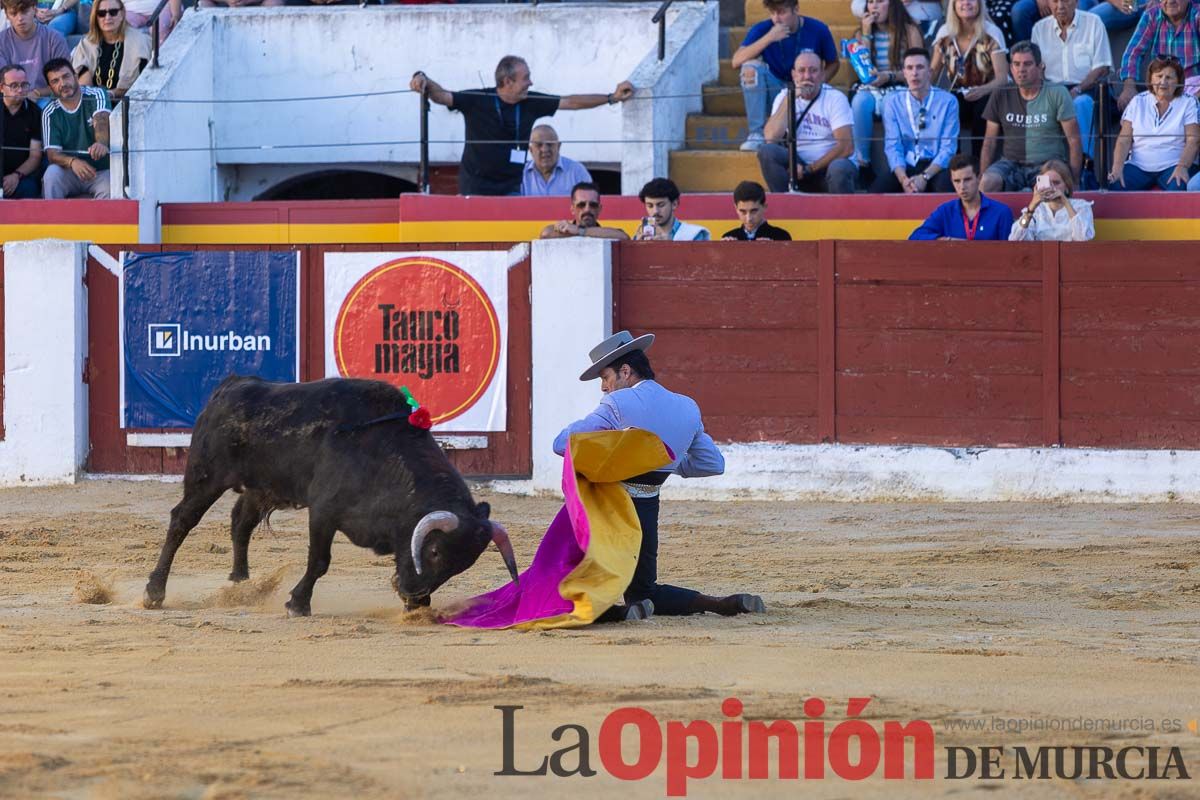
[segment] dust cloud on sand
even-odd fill
[[[619,782],[602,771],[596,742],[604,716],[622,706],[641,706],[661,720],[722,719],[721,701],[735,695],[745,704],[745,720],[804,719],[804,698],[824,698],[828,729],[845,718],[848,697],[872,698],[863,717],[879,729],[885,720],[928,720],[937,734],[937,775],[945,772],[944,748],[1058,744],[1179,747],[1194,780],[1200,772],[1200,737],[1185,727],[1200,711],[1200,509],[1194,506],[959,504],[664,503],[660,571],[671,582],[719,593],[751,589],[765,596],[768,614],[734,619],[692,617],[537,633],[462,630],[437,624],[438,614],[507,580],[503,564],[492,550],[435,595],[433,608],[407,614],[389,583],[395,562],[337,539],[330,572],[316,585],[311,618],[289,619],[282,607],[307,558],[307,516],[283,511],[250,544],[251,581],[232,585],[228,525],[232,496],[218,503],[179,551],[162,610],[141,609],[142,588],[159,552],[179,484],[87,482],[74,487],[0,491],[0,797],[81,799],[260,798],[664,797],[665,768],[636,783]],[[716,777],[689,783],[690,797],[917,797],[982,793],[988,786],[1033,797],[1196,796],[1195,781],[1064,782],[962,781],[723,781]],[[560,746],[550,735],[559,725],[578,724],[590,731],[593,778],[502,777],[502,704],[524,706],[516,718],[515,765],[529,770]],[[523,566],[559,505],[555,500],[481,494],[508,529]],[[1102,732],[1015,731],[1017,725],[1053,719],[1108,721]]]

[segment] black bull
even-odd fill
[[[489,505],[474,502],[466,485],[429,432],[406,421],[410,410],[402,393],[388,384],[368,380],[334,379],[302,384],[278,384],[251,377],[229,377],[214,391],[194,428],[184,480],[184,497],[174,508],[160,557],[146,587],[143,604],[148,608],[161,607],[174,554],[204,514],[229,488],[241,494],[232,510],[233,582],[249,578],[248,547],[253,529],[276,508],[309,508],[309,552],[306,572],[294,588],[286,605],[290,615],[309,615],[313,586],[330,566],[332,540],[339,529],[355,544],[382,554],[395,554],[396,570],[392,583],[409,608],[428,604],[431,593],[451,577],[469,568],[493,540],[515,580],[516,566],[504,527],[489,521]]]

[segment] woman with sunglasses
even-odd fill
[[[1142,190],[1156,186],[1166,191],[1185,191],[1190,178],[1197,173],[1195,161],[1200,143],[1200,114],[1195,100],[1183,93],[1184,70],[1178,58],[1159,54],[1147,67],[1148,90],[1135,95],[1123,113],[1120,132],[1115,145],[1112,171],[1109,175],[1109,188],[1116,190]]]
[[[72,61],[81,85],[94,85],[106,89],[117,99],[123,97],[148,62],[151,49],[150,38],[145,32],[130,25],[125,17],[124,0],[96,0],[92,7],[89,31],[72,52]]]

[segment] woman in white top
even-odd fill
[[[1049,160],[1042,166],[1033,194],[1033,199],[1013,224],[1009,237],[1009,241],[1091,241],[1095,236],[1091,201],[1072,198],[1074,183],[1070,168],[1060,160]]]
[[[970,131],[972,139],[972,153],[978,160],[987,124],[982,115],[991,93],[1008,82],[1007,50],[1003,33],[992,22],[981,0],[949,0],[946,21],[935,34],[930,70],[936,84],[954,93],[959,100],[960,126],[963,131]]]
[[[1183,92],[1183,67],[1175,56],[1158,56],[1150,62],[1147,69],[1147,83],[1150,89],[1136,95],[1126,108],[1122,117],[1121,128],[1114,150],[1113,170],[1108,177],[1111,190],[1142,190],[1157,185],[1165,191],[1184,191],[1191,176],[1196,173],[1195,161],[1200,142],[1200,114],[1195,100]]]

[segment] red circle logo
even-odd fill
[[[447,261],[421,256],[392,260],[372,270],[353,286],[338,312],[334,334],[336,365],[341,376],[379,379],[397,386],[407,385],[421,405],[429,409],[434,424],[456,418],[472,406],[489,386],[497,369],[501,347],[498,317],[488,296],[471,276]]]

